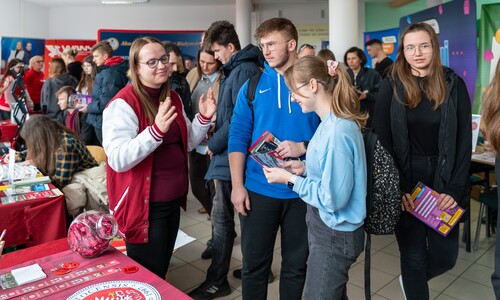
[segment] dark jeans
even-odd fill
[[[428,281],[433,278],[446,272],[454,267],[458,254],[459,238],[459,226],[457,226],[449,233],[447,237],[444,237],[407,212],[402,212],[400,220],[396,227],[395,232],[400,251],[401,269],[405,293],[408,300],[424,300],[429,299],[429,294]],[[414,187],[418,181],[420,181],[432,188],[437,162],[437,158],[421,157],[412,157],[411,162],[412,171],[411,178],[411,183]]]
[[[234,208],[231,199],[231,195],[232,187],[231,182],[220,180],[214,180],[215,190],[215,195],[213,199],[213,205],[211,214],[211,218],[213,230],[212,235],[212,261],[207,273],[207,282],[212,283],[221,284],[226,281],[233,249],[234,240],[236,236],[234,218]]]
[[[362,226],[354,231],[350,232],[344,232],[335,230],[329,227],[321,220],[318,209],[308,205],[306,219],[308,231],[309,255],[304,293],[304,299],[326,299],[330,300],[343,299],[348,299],[346,285],[349,279],[348,272],[351,266],[363,250],[364,242],[364,230]]]
[[[498,196],[497,200],[499,201],[499,205],[497,211],[497,226],[496,230],[497,236],[496,240],[495,257],[494,272],[491,277],[493,287],[495,296],[497,300],[500,300],[500,235],[499,237],[500,229],[500,188],[497,187]],[[500,156],[496,156],[495,170],[497,186],[500,184]]]
[[[156,202],[150,204],[149,215],[149,242],[145,244],[126,243],[127,255],[134,260],[161,278],[165,279],[168,268],[173,251],[179,227],[180,217],[180,199],[167,202]]]
[[[281,226],[281,254],[282,258],[280,280],[280,298],[290,300],[301,299],[306,275],[306,262],[308,257],[307,228],[305,220],[306,210],[306,205],[300,198],[290,199],[276,199],[248,191],[251,205],[251,209],[246,216],[240,215],[241,231],[241,245],[243,256],[242,283],[242,293],[243,299],[256,300],[267,298],[267,282],[272,262],[277,231]]]
[[[210,157],[207,155],[203,155],[194,150],[189,153],[189,174],[192,192],[205,209],[210,216],[211,212],[213,203],[213,198],[215,194],[215,189],[213,181],[211,180],[207,183],[204,178],[209,166],[210,162]]]

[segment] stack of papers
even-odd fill
[[[41,267],[37,264],[33,264],[33,265],[11,270],[11,274],[12,274],[16,282],[19,286],[22,285],[40,280],[46,278],[47,276],[43,271]]]

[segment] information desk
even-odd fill
[[[66,237],[65,199],[63,195],[52,198],[44,198],[21,201],[7,204],[0,204],[0,232],[7,228],[5,238],[5,247],[16,245],[24,244],[31,246]]]
[[[71,299],[128,299],[132,300],[139,299],[147,300],[166,299],[191,299],[191,298],[114,248],[110,247],[98,258],[85,259],[69,250],[27,261],[21,264],[0,270],[0,275],[9,272],[13,269],[38,263],[47,276],[47,278],[29,284],[0,291],[0,299]],[[62,264],[74,262],[80,264],[68,274],[58,275],[51,271]],[[138,267],[136,272],[127,274],[122,270],[127,267]],[[29,256],[29,252],[40,246],[23,250],[25,256]],[[8,256],[16,253],[12,253],[4,256],[2,260],[10,258]],[[62,240],[51,244],[66,242]],[[120,294],[125,297],[119,298]]]

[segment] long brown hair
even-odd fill
[[[49,66],[49,77],[55,77],[60,75],[66,72],[66,66],[63,59],[61,58],[54,58],[50,61]]]
[[[2,78],[0,82],[0,86],[3,85],[8,76],[11,76],[12,78],[12,74],[10,72],[10,68],[14,67],[15,66],[20,63],[22,63],[22,61],[16,58],[14,58],[9,61]]]
[[[93,63],[93,59],[92,55],[85,57],[85,58],[82,63],[87,63],[91,64],[92,70],[91,74],[89,75],[85,73],[86,72],[82,70],[82,76],[77,88],[78,92],[81,92],[84,87],[86,87],[88,95],[91,95],[97,71],[97,66],[94,61]]]
[[[140,37],[134,40],[130,48],[129,57],[130,72],[130,76],[133,88],[136,93],[139,97],[144,110],[146,115],[151,122],[153,122],[158,111],[158,109],[153,103],[150,96],[146,91],[144,85],[141,81],[137,73],[139,59],[139,55],[140,51],[146,44],[153,43],[157,43],[163,47],[163,44],[157,39],[153,37]],[[170,78],[166,82],[161,85],[160,90],[161,88],[160,97],[160,101],[164,101],[166,97],[170,95]]]
[[[32,160],[35,166],[44,174],[53,174],[55,171],[56,165],[55,165],[57,153],[62,146],[60,133],[65,132],[75,136],[75,138],[80,139],[72,131],[55,121],[44,115],[35,115],[25,122],[21,131],[21,137],[25,140],[28,152],[26,159]]]
[[[363,128],[368,117],[367,115],[360,112],[360,104],[358,97],[347,72],[340,64],[336,69],[336,76],[330,76],[327,63],[322,58],[315,56],[307,56],[299,59],[290,67],[284,72],[284,76],[287,86],[292,90],[296,89],[294,82],[300,82],[304,83],[309,81],[314,78],[323,86],[327,94],[332,94],[331,109],[337,117],[355,121],[360,128]],[[301,95],[299,91],[296,91],[297,94]]]
[[[392,69],[391,75],[394,79],[399,78],[403,85],[405,92],[406,99],[399,100],[406,103],[410,108],[415,108],[420,102],[422,98],[422,91],[429,99],[435,103],[433,109],[437,109],[445,100],[446,87],[444,77],[444,70],[442,66],[440,55],[440,45],[436,34],[433,28],[429,25],[425,23],[417,23],[411,25],[404,30],[401,36],[395,63]],[[411,65],[406,60],[404,53],[404,38],[406,34],[420,31],[425,32],[429,35],[432,47],[432,58],[430,63],[429,74],[423,78],[419,86],[412,73]],[[397,94],[396,83],[394,80],[394,90],[397,96],[402,96]]]
[[[496,70],[494,75],[483,97],[482,117],[486,126],[487,137],[493,149],[497,154],[500,153],[500,62],[497,62]]]

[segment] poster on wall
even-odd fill
[[[79,51],[75,59],[78,61],[83,61],[83,59],[91,54],[91,49],[97,42],[93,40],[45,40],[44,57],[44,69],[45,77],[48,77],[49,63],[51,59],[60,57],[63,51],[68,48],[73,48]]]
[[[29,61],[34,55],[39,55],[43,56],[44,50],[44,46],[45,40],[41,39],[30,38],[12,37],[1,37],[1,50],[0,71],[2,75],[4,74],[7,64],[12,58],[17,58],[22,60],[26,68],[29,67]]]
[[[373,39],[377,39],[381,41],[383,50],[386,55],[394,61],[396,60],[398,45],[399,37],[398,33],[400,28],[389,29],[380,31],[366,32],[364,34],[364,43],[368,42],[368,41]],[[366,55],[367,59],[366,67],[370,68],[374,68],[374,62],[368,53],[366,47],[364,47],[364,51]]]
[[[183,59],[190,58],[195,62],[197,58],[197,53],[200,46],[200,42],[203,31],[202,30],[196,31],[159,31],[137,30],[120,30],[100,29],[98,32],[98,41],[108,40],[113,50],[113,55],[128,58],[130,47],[136,38],[146,36],[151,36],[156,38],[163,42],[168,41],[176,43],[182,53]]]
[[[500,57],[500,3],[482,5],[479,35],[479,47],[478,51],[479,55],[478,64],[478,72],[477,83],[475,93],[475,100],[472,111],[477,114],[481,112],[481,108],[483,92],[488,86],[493,76]]]
[[[441,57],[442,64],[451,68],[460,76],[464,79],[468,90],[471,101],[474,101],[474,91],[476,82],[477,70],[476,27],[476,0],[462,0],[458,1],[453,1],[424,10],[420,12],[400,18],[400,35],[410,24],[424,22],[432,26],[436,32],[439,40]]]
[[[296,26],[298,33],[298,50],[302,45],[307,44],[311,45],[315,47],[316,53],[322,49],[327,49],[329,45],[328,40],[329,42],[329,31],[328,24],[326,23],[324,24],[297,24]]]

